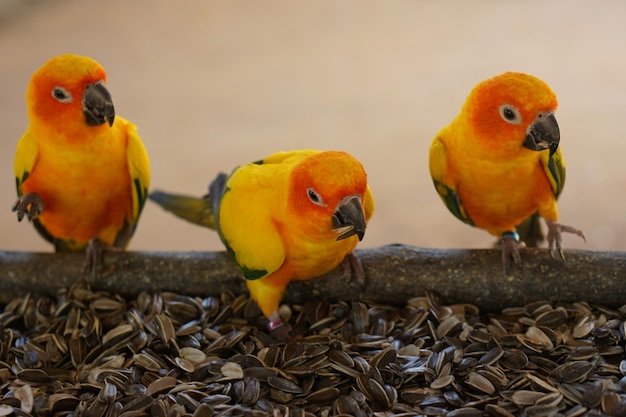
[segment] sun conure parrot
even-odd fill
[[[340,265],[345,260],[356,261],[352,252],[364,235],[366,225],[374,210],[374,201],[367,183],[366,173],[360,162],[347,153],[336,151],[294,150],[275,153],[264,159],[237,167],[228,175],[221,172],[210,185],[208,195],[202,199],[155,191],[150,194],[150,198],[165,209],[191,222],[215,229],[242,271],[252,298],[270,321],[268,327],[273,333],[284,326],[278,311],[280,301],[289,282],[293,280],[307,280],[324,274]],[[363,274],[362,269],[353,264],[358,274]]]
[[[564,160],[559,146],[560,132],[554,113],[557,107],[557,98],[548,85],[536,77],[522,73],[508,72],[480,82],[470,93],[458,116],[437,134],[431,144],[429,168],[436,189],[447,208],[461,221],[483,229],[501,239],[505,272],[510,270],[511,262],[520,263],[519,248],[524,247],[527,236],[519,237],[518,230],[535,234],[527,238],[529,246],[537,243],[539,229],[538,216],[544,219],[548,227],[547,238],[550,252],[553,257],[555,248],[563,260],[562,231],[585,237],[580,230],[558,223],[557,199],[564,186],[565,174]]]
[[[13,208],[20,222],[26,214],[41,235],[53,244],[57,252],[87,251],[85,269],[97,275],[103,249],[110,247],[124,249],[134,232],[147,196],[150,176],[148,156],[134,124],[116,115],[110,93],[105,86],[107,73],[93,58],[67,54],[52,58],[34,73],[27,88],[26,99],[29,125],[18,143],[14,161],[14,169],[18,198]]]

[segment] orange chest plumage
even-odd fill
[[[294,238],[294,236],[283,236],[285,243],[285,263],[283,267],[290,270],[291,274],[290,280],[305,280],[322,275],[341,264],[344,258],[355,249],[360,240],[355,236],[337,241],[336,235],[318,239],[306,238]]]
[[[130,178],[127,160],[126,139],[123,134],[101,137],[95,136],[87,142],[78,141],[74,143],[59,145],[48,141],[39,144],[37,159],[27,179],[22,185],[21,190],[23,194],[34,192],[39,194],[44,204],[44,212],[38,219],[51,235],[64,239],[70,239],[85,243],[96,236],[111,246],[115,239],[116,231],[120,229],[126,219],[132,217],[132,200]]]
[[[450,174],[456,178],[457,193],[468,215],[476,226],[483,228],[496,235],[513,228],[542,207],[553,204],[555,198],[545,171],[538,158],[534,158],[506,161],[489,161],[462,158],[450,163]]]

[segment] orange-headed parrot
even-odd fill
[[[282,327],[283,323],[278,311],[280,301],[289,282],[293,280],[306,280],[322,275],[338,266],[344,259],[355,260],[349,257],[365,233],[366,225],[374,210],[374,201],[367,183],[366,173],[360,162],[347,153],[337,151],[296,150],[276,153],[264,159],[235,168],[228,176],[222,172],[211,184],[208,195],[203,199],[152,191],[150,198],[165,209],[189,221],[217,230],[221,239],[242,271],[252,298],[270,321],[268,327],[272,330]]]
[[[147,196],[150,176],[148,156],[134,125],[128,121],[116,115],[110,93],[105,86],[107,73],[96,61],[87,57],[67,54],[52,58],[34,73],[28,86],[26,97],[29,125],[18,143],[14,163],[18,199],[13,208],[20,221],[26,215],[45,239],[52,243],[57,251],[87,251],[86,269],[96,274],[105,247],[125,248],[134,232]]]
[[[518,72],[507,72],[479,83],[470,93],[458,116],[437,134],[431,145],[429,167],[436,190],[450,211],[463,222],[483,229],[501,239],[505,271],[509,271],[512,259],[516,264],[521,261],[518,249],[525,246],[524,237],[520,240],[517,228],[532,231],[541,226],[529,224],[542,216],[548,226],[547,239],[551,255],[556,249],[563,260],[561,232],[570,232],[585,238],[580,230],[558,223],[557,199],[563,189],[565,177],[564,160],[559,146],[560,132],[554,113],[557,107],[557,98],[548,85],[536,77]]]

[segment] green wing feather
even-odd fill
[[[21,187],[28,177],[34,166],[38,155],[38,147],[34,137],[28,128],[18,142],[14,162],[14,171],[17,196],[20,197],[23,195]],[[71,251],[80,250],[83,248],[72,242],[68,242],[69,247],[63,247],[64,243],[58,239],[54,238],[37,218],[31,220],[38,233],[47,241],[55,245],[56,251]]]
[[[551,156],[546,157],[541,160],[543,167],[550,182],[555,199],[559,197],[564,187],[565,181],[565,166],[563,156],[560,148],[558,148],[556,152]]]
[[[14,172],[18,197],[22,196],[21,186],[24,181],[28,178],[29,174],[32,170],[37,158],[38,148],[29,128],[20,139],[17,146],[14,162]]]
[[[453,215],[463,222],[470,225],[474,226],[474,224],[470,217],[466,213],[462,205],[459,197],[455,190],[443,183],[433,180],[435,188],[448,209]]]
[[[460,199],[458,194],[453,186],[446,182],[447,162],[447,149],[445,143],[438,137],[434,139],[430,149],[429,166],[432,179],[437,192],[446,206],[452,214],[464,223],[474,226],[474,223],[465,210]]]
[[[137,222],[148,197],[148,192],[150,181],[150,166],[147,152],[140,138],[137,133],[136,128],[132,123],[128,122],[128,141],[127,158],[130,177],[131,175],[133,206],[133,224]]]
[[[115,122],[122,124],[126,131],[128,140],[127,151],[127,162],[131,183],[132,207],[132,217],[126,219],[124,224],[117,234],[116,238],[113,245],[120,248],[125,248],[134,233],[141,213],[148,197],[148,192],[150,180],[150,166],[147,152],[137,132],[135,125],[128,121],[119,117]]]
[[[559,197],[563,189],[565,181],[565,168],[563,156],[560,148],[550,157],[547,151],[543,151],[541,162],[543,168],[550,183],[555,198]],[[539,214],[536,212],[521,223],[516,228],[521,240],[525,242],[528,247],[537,247],[540,243],[544,241],[545,237],[541,226]]]
[[[291,165],[304,157],[309,151],[278,152],[260,161],[239,166],[228,176],[222,174],[211,184],[209,195],[213,203],[213,209],[219,221],[218,229],[222,240],[248,280],[260,279],[274,272],[282,266],[285,259],[285,250],[282,237],[276,223],[276,218],[281,218],[282,201],[286,192],[281,189],[281,181],[286,181],[288,171]]]

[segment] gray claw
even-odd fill
[[[562,233],[565,232],[574,234],[579,236],[586,241],[586,237],[582,231],[573,227],[565,225],[562,225],[554,221],[546,220],[546,223],[548,227],[547,239],[548,241],[548,246],[552,259],[556,258],[555,253],[555,247],[558,254],[562,261],[565,261],[564,252],[562,245]]]

